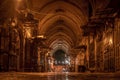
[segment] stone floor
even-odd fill
[[[60,72],[62,73],[58,72],[60,73],[55,72],[43,73],[32,73],[34,72],[29,73],[23,72],[25,73],[21,72],[3,72],[5,73],[0,73],[0,80],[120,80],[120,74],[118,73],[64,73]]]

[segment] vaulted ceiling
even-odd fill
[[[76,43],[81,34],[81,30],[80,26],[84,25],[88,20],[88,2],[85,1],[87,0],[40,0],[42,1],[36,0],[31,0],[28,4],[31,11],[39,21],[39,34],[43,34],[43,35],[47,36],[47,42],[50,47],[57,50],[58,48],[62,48],[62,49],[66,50],[74,46],[75,46]],[[31,5],[33,6],[30,6]]]
[[[77,45],[78,41],[81,39],[82,35],[82,33],[81,26],[85,25],[88,22],[91,15],[95,15],[94,14],[96,11],[97,10],[106,8],[110,2],[109,0],[1,0],[1,1],[0,5],[3,7],[0,7],[0,11],[1,11],[0,15],[3,15],[5,12],[6,14],[3,18],[7,17],[6,16],[6,15],[10,15],[14,14],[12,10],[14,7],[15,11],[16,9],[21,10],[25,10],[33,14],[35,19],[39,20],[38,30],[39,34],[45,35],[47,37],[47,41],[46,41],[48,46],[56,50],[60,48],[64,49],[62,50],[67,50]],[[14,2],[14,6],[13,4]],[[8,9],[9,8],[11,9]]]

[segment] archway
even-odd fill
[[[53,64],[58,65],[64,65],[65,63],[66,54],[65,53],[63,50],[60,49],[58,50],[53,54],[53,58],[55,59],[55,63]]]
[[[68,66],[70,62],[69,57],[65,51],[61,49],[56,50],[53,54],[54,62],[54,67],[56,72],[64,72],[68,71]]]

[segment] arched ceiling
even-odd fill
[[[0,23],[1,21],[2,20],[9,15],[13,15],[13,9],[19,8],[20,9],[28,11],[33,14],[35,18],[39,20],[38,31],[39,34],[45,35],[47,39],[46,41],[49,47],[54,48],[52,49],[57,49],[61,47],[61,44],[64,50],[67,50],[76,46],[78,41],[82,34],[81,26],[85,25],[89,20],[89,14],[90,6],[91,6],[93,13],[92,11],[92,15],[97,9],[102,9],[108,6],[106,5],[109,4],[110,1],[108,0],[1,0],[0,7],[0,14],[3,15],[3,14],[5,15],[1,17],[3,18],[0,18]],[[8,7],[10,8],[8,11]],[[13,7],[10,7],[11,6]]]
[[[53,49],[57,49],[61,47],[62,46],[64,50],[67,50],[75,46],[76,43],[80,35],[82,35],[80,26],[84,25],[88,20],[88,5],[87,0],[40,0],[42,1],[36,0],[30,0],[29,4],[28,2],[28,7],[35,17],[35,18],[39,19],[39,34],[42,34],[46,36],[47,38],[47,42],[50,48],[51,47]]]
[[[26,0],[28,1],[28,5],[27,5],[29,9],[35,17],[35,18],[39,19],[39,23],[38,27],[39,34],[45,35],[47,38],[47,45],[53,49],[54,49],[54,51],[58,49],[62,46],[62,49],[65,51],[76,46],[78,41],[82,34],[81,26],[85,25],[88,21],[89,17],[89,5],[90,3],[94,13],[99,7],[99,9],[102,8],[101,4],[96,4],[100,2],[103,3],[105,3],[104,2],[108,4],[108,1],[106,0],[102,0],[98,2],[97,0]]]

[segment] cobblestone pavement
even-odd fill
[[[21,72],[3,72],[5,73],[0,73],[0,80],[120,80],[120,74],[118,73],[56,73],[58,72],[51,73],[53,72],[47,73],[31,73],[33,72],[29,73],[27,73],[23,72],[25,73]]]

